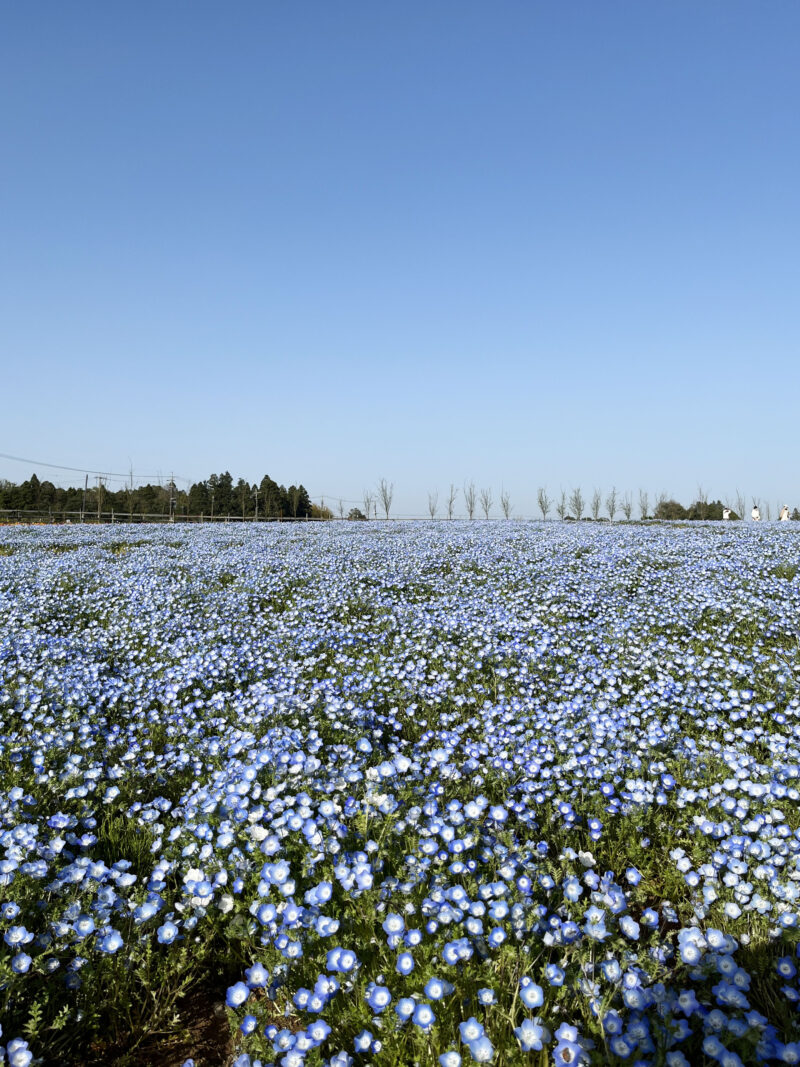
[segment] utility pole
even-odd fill
[[[259,490],[257,486],[255,486],[253,492],[255,499],[255,521],[258,522],[258,498]]]
[[[212,487],[210,491],[211,499],[211,513],[210,517],[212,522],[214,517],[214,499],[215,489]]]
[[[101,514],[104,484],[104,479],[100,476],[96,476],[97,486],[97,519],[99,523],[101,520]]]
[[[169,521],[174,523],[174,508],[176,503],[174,479],[174,473],[171,472],[169,490],[170,497],[169,498]]]
[[[88,485],[88,474],[86,474],[83,494],[81,514],[81,523],[83,523],[85,514],[86,504],[86,500]]]

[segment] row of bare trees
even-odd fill
[[[581,488],[573,489],[569,495],[562,489],[559,498],[551,498],[545,486],[537,489],[537,504],[543,519],[547,518],[553,509],[562,521],[568,514],[580,521],[586,510],[585,500]],[[613,487],[603,502],[602,493],[595,489],[590,502],[590,511],[593,519],[599,519],[603,503],[609,519],[613,520],[619,512],[629,521],[633,513],[633,499],[630,493],[619,495]],[[476,489],[474,482],[470,481],[463,485],[463,499],[467,517],[474,519],[479,506],[484,518],[488,519],[494,500],[491,488]],[[510,493],[502,486],[499,501],[504,519],[510,519],[513,510]],[[445,512],[448,519],[452,519],[459,490],[452,482],[446,500]],[[428,511],[431,519],[435,519],[439,511],[439,490],[428,493]],[[649,500],[647,492],[639,491],[640,516],[644,518],[648,515]]]
[[[546,487],[538,487],[536,496],[538,509],[544,521],[552,512],[561,520],[571,518],[579,521],[588,516],[595,520],[606,517],[613,522],[618,515],[630,522],[636,509],[640,520],[652,517],[664,517],[672,502],[665,491],[655,495],[653,511],[650,511],[650,497],[647,491],[640,489],[636,500],[631,492],[620,493],[615,486],[605,495],[596,487],[587,501],[580,486],[568,492],[562,488],[557,496],[551,497]],[[432,520],[441,514],[451,521],[455,516],[456,502],[461,492],[467,517],[472,521],[480,511],[488,521],[495,497],[491,488],[477,488],[473,480],[458,487],[452,482],[441,503],[438,489],[428,493],[428,512]],[[358,517],[377,518],[379,507],[387,521],[390,515],[394,493],[394,484],[382,477],[375,490],[365,490],[363,496],[363,513],[359,512]],[[708,493],[699,485],[691,517],[706,518],[715,516],[711,512],[720,508],[719,502],[709,503]],[[737,489],[734,499],[725,505],[740,518],[744,518],[746,497]],[[501,487],[499,502],[503,517],[510,520],[513,510],[509,491]],[[765,506],[766,518],[770,519],[770,508],[768,502]],[[343,507],[340,501],[340,513],[343,518]],[[754,503],[760,506],[760,501],[755,498]]]

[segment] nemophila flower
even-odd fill
[[[556,1034],[557,1043],[553,1053],[554,1063],[559,1065],[578,1064],[588,1062],[583,1049],[577,1041],[577,1030],[573,1027],[562,1024]],[[574,1033],[574,1037],[568,1036]]]
[[[23,925],[12,926],[4,933],[4,940],[7,945],[12,948],[30,943],[34,937]]]
[[[307,1028],[306,1033],[315,1046],[323,1043],[327,1038],[331,1031],[331,1027],[323,1019],[318,1019],[311,1023]]]
[[[97,948],[102,952],[106,954],[112,954],[118,951],[124,943],[122,936],[117,930],[111,929],[97,940]]]
[[[336,948],[328,951],[326,958],[326,966],[328,970],[337,973],[347,973],[353,970],[357,965],[358,961],[355,953],[350,950],[340,948]]]
[[[564,898],[571,902],[577,901],[583,893],[584,889],[579,879],[574,876],[570,876],[563,883]]]
[[[168,921],[158,928],[157,935],[159,943],[164,944],[171,944],[178,937],[179,931],[178,927],[170,921]]]
[[[403,952],[397,958],[395,968],[398,973],[405,976],[409,974],[414,970],[415,964],[413,956],[408,952]]]
[[[401,1022],[407,1022],[412,1016],[416,1006],[416,1001],[412,998],[408,997],[404,997],[399,999],[395,1006],[395,1010]],[[426,992],[427,994],[427,985]]]
[[[619,927],[622,933],[628,938],[632,940],[638,940],[640,935],[640,925],[628,915],[624,915],[619,918]]]
[[[477,992],[477,997],[480,1004],[487,1006],[497,1003],[497,996],[495,990],[485,987],[479,989]],[[452,986],[449,990],[452,991]]]
[[[386,986],[370,983],[365,994],[365,998],[371,1010],[376,1014],[382,1013],[391,1002],[392,996],[389,990]]]
[[[435,1022],[436,1018],[432,1008],[429,1004],[423,1002],[417,1004],[412,1015],[412,1023],[424,1031],[429,1030]]]
[[[8,1042],[6,1049],[6,1053],[10,1067],[27,1067],[33,1061],[33,1053],[29,1050],[27,1042],[19,1038],[15,1038]]]
[[[487,941],[490,947],[495,948],[499,947],[508,938],[505,932],[501,927],[496,927],[488,934]]]
[[[382,928],[387,935],[392,936],[401,935],[405,929],[405,921],[401,915],[394,913],[390,913],[386,918],[382,924]]]
[[[565,973],[563,969],[556,964],[550,963],[545,968],[545,977],[551,987],[559,987],[563,985],[565,977]]]
[[[472,1060],[476,1063],[490,1063],[494,1058],[495,1050],[489,1038],[484,1033],[484,1035],[468,1043],[468,1047]]]
[[[454,1050],[449,1050],[439,1056],[438,1060],[439,1060],[440,1067],[461,1067],[462,1059],[459,1053]]]
[[[240,1031],[245,1035],[248,1035],[252,1033],[257,1029],[258,1023],[256,1016],[249,1014],[242,1019],[242,1021],[239,1026]]]
[[[462,1042],[468,1044],[477,1040],[484,1035],[484,1027],[473,1015],[469,1019],[459,1024],[459,1031]]]
[[[524,1019],[520,1025],[513,1030],[523,1052],[534,1050],[541,1050],[545,1041],[549,1040],[549,1035],[545,1028],[533,1019]]]
[[[240,981],[227,988],[226,998],[226,1002],[229,1007],[236,1008],[245,1003],[249,996],[250,990],[244,982]]]
[[[24,952],[20,952],[13,956],[11,962],[11,966],[14,973],[19,974],[23,974],[28,972],[31,966],[32,962],[31,956]]]
[[[425,985],[424,989],[426,996],[435,1001],[440,999],[445,996],[450,994],[454,991],[454,987],[450,982],[433,976]]]
[[[270,978],[269,973],[262,964],[257,962],[245,971],[245,978],[249,989],[264,988],[269,984]]]
[[[373,1040],[373,1036],[371,1032],[367,1030],[363,1030],[354,1038],[354,1048],[357,1053],[368,1052],[371,1046]]]
[[[544,996],[543,989],[537,984],[527,977],[523,977],[520,981],[520,988],[519,993],[520,999],[525,1007],[532,1010],[542,1005],[544,1001]]]

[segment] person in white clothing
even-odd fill
[[[724,506],[722,516],[724,521],[730,520],[731,514],[731,509]]]
[[[751,519],[754,521],[760,521],[761,516],[760,515],[760,511],[757,505],[754,503],[751,513]]]
[[[789,517],[789,511],[788,506],[784,505],[780,512],[779,517],[779,521],[788,521]]]

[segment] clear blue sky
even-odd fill
[[[95,470],[177,473],[194,480],[227,467],[235,476],[304,482],[312,495],[356,499],[383,476],[395,483],[395,511],[424,513],[429,490],[470,479],[499,493],[504,482],[517,512],[534,513],[536,486],[665,490],[689,504],[699,483],[714,497],[742,492],[800,506],[797,418],[800,340],[800,5],[794,1],[539,3],[7,3],[0,32],[0,356],[4,399],[0,413],[0,452]],[[31,466],[0,459],[0,476],[22,481]],[[37,468],[60,484],[81,479]]]

